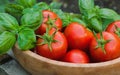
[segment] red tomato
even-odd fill
[[[63,61],[67,62],[76,63],[88,63],[89,62],[89,58],[87,54],[83,51],[78,49],[74,49],[72,50],[71,50],[67,53],[63,59]]]
[[[108,25],[108,28],[107,26],[106,31],[115,33],[117,35],[120,37],[120,20],[116,21],[115,21]]]
[[[115,26],[118,26],[116,27],[120,28],[120,20],[116,21],[115,21],[108,25],[107,29],[105,30],[111,32],[115,32],[116,30]]]
[[[58,59],[64,56],[67,50],[67,45],[68,47],[66,37],[65,37],[63,33],[62,35],[62,33],[58,31],[55,35],[53,39],[57,41],[56,42],[52,42],[51,45],[52,51],[49,49],[48,44],[41,45],[37,45],[36,48],[36,52],[40,55],[48,58],[57,60]],[[39,38],[38,39],[37,44],[38,44],[44,41],[43,39]],[[50,35],[54,34],[53,33],[53,31],[50,31]]]
[[[86,51],[88,50],[89,46],[90,43],[92,38],[93,38],[93,35],[91,31],[86,28],[82,25],[78,23],[74,22],[70,24],[66,27],[66,28],[64,32],[65,35],[68,41],[68,45],[70,49],[80,49]]]
[[[96,48],[96,47],[98,44],[98,43],[95,38],[91,40],[93,41],[91,42],[90,47],[90,51],[91,59],[92,57],[93,61],[100,62],[111,60],[116,58],[120,56],[120,44],[119,37],[113,33],[107,32],[103,32],[102,35],[103,35],[103,39],[105,40],[109,40],[109,42],[108,42],[103,46],[106,53],[104,53],[103,49],[100,47]],[[100,34],[98,32],[97,36],[99,40],[100,38]]]
[[[54,24],[56,25],[59,30],[61,30],[62,26],[62,21],[61,20],[57,15],[57,14],[49,10],[44,10],[42,11],[43,15],[43,21],[39,28],[36,30],[36,34],[44,34],[46,32],[46,28],[51,24],[48,25],[47,23],[48,21],[48,17],[54,21],[55,20]]]

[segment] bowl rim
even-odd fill
[[[39,55],[29,50],[25,51],[21,51],[18,47],[19,46],[15,45],[16,48],[14,49],[13,47],[13,51],[16,50],[17,51],[18,50],[22,53],[33,58],[47,63],[59,66],[72,67],[84,67],[88,68],[93,67],[103,67],[116,64],[116,63],[120,63],[120,57],[117,58],[112,60],[103,62],[95,63],[87,63],[83,64],[79,63],[72,63],[59,61],[50,59]]]

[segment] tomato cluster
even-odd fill
[[[75,22],[73,22],[66,26],[63,31],[62,24],[62,22],[60,18],[57,15],[57,14],[49,10],[44,10],[43,12],[43,16],[44,18],[42,23],[38,29],[36,30],[36,34],[38,34],[37,43],[35,50],[36,53],[42,56],[52,59],[66,62],[79,63],[83,63],[98,62],[102,62],[114,59],[120,57],[120,40],[119,36],[120,30],[119,32],[120,25],[120,21],[116,21],[110,24],[106,29],[106,30],[99,33],[94,33],[96,32],[92,31],[86,27],[79,23]]]

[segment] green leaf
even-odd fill
[[[11,48],[12,48],[16,41],[16,39],[15,35],[7,31],[3,32],[0,36],[0,54],[4,54],[5,53]]]
[[[19,26],[17,20],[12,16],[6,13],[0,13],[0,24],[1,26],[0,27],[4,28],[5,29],[12,32],[17,32]],[[1,29],[2,28],[0,28],[0,29]]]
[[[2,26],[0,24],[0,34],[4,32],[5,31],[7,30]]]
[[[96,32],[101,32],[102,30],[102,23],[100,22],[101,21],[94,17],[89,20],[90,23],[88,27],[92,30],[94,30]]]
[[[0,12],[4,12],[4,9],[7,3],[8,5],[9,1],[10,0],[0,0]]]
[[[63,27],[64,27],[68,25],[72,22],[77,22],[83,25],[84,26],[88,25],[82,20],[81,19],[81,15],[79,14],[67,13],[62,14],[64,15],[62,19],[63,23]]]
[[[62,5],[62,3],[54,1],[51,3],[49,4],[51,5],[49,5],[51,9],[60,9],[60,8]]]
[[[35,47],[36,39],[36,38],[35,34],[33,30],[29,28],[22,27],[18,35],[18,44],[21,50],[28,50]]]
[[[87,11],[87,14],[85,15],[88,19],[92,19],[91,18],[96,16],[96,13],[91,10]]]
[[[62,18],[63,23],[63,27],[65,27],[69,25],[72,21],[73,18],[72,17],[70,14],[64,14],[64,17],[66,18]]]
[[[94,0],[79,0],[78,5],[79,3],[79,8],[81,12],[81,13],[85,13],[89,10],[92,10],[94,7]]]
[[[35,0],[16,0],[17,3],[25,7],[26,8],[27,8],[31,7],[35,5],[37,1]]]
[[[5,8],[5,12],[13,16],[19,21],[22,15],[22,14],[24,7],[20,5],[14,4],[8,4]]]
[[[106,8],[102,8],[101,10],[100,8],[99,15],[101,18],[110,19],[114,19],[112,20],[116,19],[116,18],[118,15],[114,10]]]
[[[27,27],[28,27],[35,30],[40,26],[42,22],[42,16],[43,18],[42,13],[42,11],[34,11],[36,12],[27,13],[22,16],[21,21],[21,25]]]
[[[81,24],[86,27],[87,24],[85,22],[78,18],[74,18],[73,17],[72,22],[77,22]]]
[[[81,15],[79,14],[68,13],[64,13],[61,9],[52,9],[53,12],[57,13],[57,15],[61,18],[63,23],[63,27],[67,26],[69,23],[73,22],[77,22],[84,25],[85,27],[86,25],[86,23],[80,19],[81,17]]]
[[[50,9],[49,5],[47,3],[43,2],[40,2],[36,4],[32,7],[36,10],[45,10]]]
[[[23,10],[23,14],[34,12],[37,11],[35,12],[39,11],[46,10],[50,9],[49,5],[47,3],[43,2],[40,2],[36,4],[31,8],[27,8]]]
[[[100,7],[99,6],[95,6],[94,9],[88,10],[84,16],[85,16],[89,19],[93,18],[94,17],[98,18],[99,17],[98,13],[100,9]]]
[[[112,19],[103,19],[103,30],[105,30],[110,23],[114,22],[114,20]]]
[[[116,21],[116,20],[120,20],[120,15],[118,14],[119,15],[115,16],[113,20]]]
[[[22,13],[23,13],[23,15],[28,13],[32,13],[36,11],[35,10],[34,8],[28,8],[24,9]]]

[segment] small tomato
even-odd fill
[[[54,37],[52,39],[52,34],[54,33],[53,29],[51,32],[51,29],[49,35],[45,36],[45,39],[39,38],[38,37],[37,44],[38,44],[36,47],[36,51],[39,55],[52,59],[58,60],[65,55],[65,54],[67,50],[67,46],[68,46],[66,38],[64,35],[65,34],[63,34],[59,31],[55,33]],[[46,44],[38,45],[42,43],[43,43],[43,42]],[[47,41],[48,43],[47,45],[45,42]],[[51,46],[51,50],[50,47],[49,46]],[[45,33],[44,35],[46,35]]]
[[[82,25],[78,23],[74,22],[70,24],[69,24],[66,28],[64,32],[65,35],[68,41],[68,45],[70,49],[80,49],[86,51],[88,51],[90,42],[91,42],[91,40],[93,37],[93,35],[91,31],[86,28]]]
[[[102,32],[102,36],[101,37],[99,32],[96,36],[98,38],[96,41],[96,38],[92,39],[92,41],[90,45],[90,52],[91,58],[94,60],[92,61],[101,62],[106,61],[114,59],[118,57],[120,57],[120,44],[119,37],[113,33],[107,32]],[[103,37],[103,39],[99,39],[102,37]]]
[[[115,21],[108,25],[108,28],[107,26],[106,31],[114,33],[120,37],[120,20],[116,21]]]
[[[88,63],[89,62],[89,58],[87,54],[83,51],[78,49],[74,49],[72,50],[71,50],[67,53],[63,59],[63,61],[67,62],[76,63]]]
[[[57,15],[57,14],[49,10],[44,10],[42,11],[43,15],[43,21],[39,28],[35,31],[37,35],[38,34],[39,34],[43,35],[46,31],[46,29],[48,26],[53,28],[54,27],[56,26],[58,29],[59,30],[63,29],[62,28],[62,21]]]

